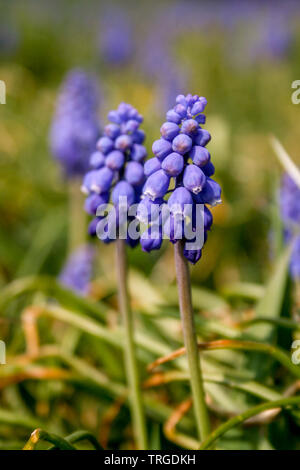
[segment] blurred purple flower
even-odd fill
[[[50,132],[50,144],[53,155],[62,165],[65,175],[69,178],[82,175],[86,172],[89,166],[89,158],[91,153],[94,148],[100,132],[97,114],[99,103],[99,93],[94,79],[88,76],[85,71],[78,69],[73,69],[67,76],[62,86],[60,94],[58,98],[56,110]]]
[[[113,65],[121,65],[127,62],[129,62],[133,55],[134,51],[134,40],[132,31],[133,27],[129,15],[121,8],[115,6],[106,10],[103,15],[100,22],[100,28],[98,40],[100,54],[107,63]]]
[[[61,284],[79,294],[84,295],[88,294],[88,289],[90,281],[92,275],[94,255],[94,248],[90,245],[83,245],[78,248],[75,252],[71,254],[64,267],[59,277]]]
[[[284,227],[284,238],[286,243],[290,242],[295,237],[294,243],[291,256],[290,267],[291,276],[295,279],[300,280],[300,189],[289,175],[285,174],[283,177],[279,194],[279,203],[281,215]]]

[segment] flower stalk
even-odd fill
[[[210,434],[210,425],[208,413],[205,401],[205,394],[201,369],[200,357],[197,345],[197,340],[193,314],[189,270],[186,258],[184,256],[184,241],[178,241],[174,246],[175,260],[177,280],[180,310],[184,340],[186,349],[189,368],[194,410],[195,414],[197,427],[200,441],[204,439]]]
[[[125,337],[125,346],[124,350],[127,381],[129,389],[129,400],[136,443],[140,450],[147,450],[146,425],[144,411],[136,357],[134,338],[133,317],[130,305],[127,280],[128,278],[126,250],[125,240],[116,239],[116,261],[118,281],[118,289],[119,307],[123,322]]]

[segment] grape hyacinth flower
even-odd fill
[[[189,227],[189,238],[197,240],[198,233],[202,228],[204,244],[213,221],[211,213],[206,204],[213,206],[221,202],[221,188],[211,177],[214,171],[210,155],[206,147],[211,138],[209,133],[200,126],[205,123],[204,110],[208,101],[203,97],[189,94],[177,96],[175,106],[167,112],[166,121],[160,128],[161,138],[153,143],[152,150],[155,157],[145,165],[147,177],[143,190],[144,198],[139,205],[137,216],[147,227],[141,236],[141,245],[145,252],[160,248],[164,234],[174,245],[176,273],[183,334],[189,366],[194,408],[200,441],[209,435],[210,423],[205,401],[205,396],[192,308],[191,288],[189,274],[188,261],[194,264],[200,259],[202,252],[202,244],[197,244],[191,249],[186,233],[185,228]],[[198,226],[197,215],[199,204],[204,207],[201,227]],[[155,215],[155,221],[152,216],[153,211],[160,203],[161,213]],[[164,215],[166,206],[168,206],[168,216]]]
[[[93,266],[94,254],[94,250],[93,246],[89,245],[84,245],[79,247],[76,251],[71,254],[66,263],[59,277],[61,284],[81,295],[87,295],[88,291],[89,283],[91,278]]]
[[[110,8],[103,14],[100,26],[100,32],[98,40],[99,42],[99,51],[106,63],[113,65],[122,65],[130,61],[134,52],[134,40],[132,32],[132,25],[130,19],[125,10],[115,7],[114,8]]]
[[[300,188],[289,175],[285,174],[282,179],[279,197],[279,201],[281,216],[284,226],[284,238],[287,243],[291,241],[295,237],[291,255],[290,270],[291,275],[294,280],[300,280]]]
[[[205,204],[204,221],[204,242],[207,237],[207,232],[211,229],[212,215],[206,204],[213,206],[221,202],[221,188],[212,178],[214,169],[209,152],[206,147],[211,138],[210,133],[199,125],[205,123],[205,116],[203,112],[207,103],[206,99],[197,95],[178,95],[176,99],[176,105],[166,113],[166,121],[160,128],[161,138],[153,143],[152,150],[155,156],[145,163],[145,173],[147,177],[143,190],[143,197],[147,202],[149,208],[159,200],[166,197],[171,191],[170,199],[162,201],[168,205],[172,219],[176,212],[176,207],[183,205],[191,205],[194,216],[197,204]],[[169,229],[169,234],[166,230],[160,231],[154,231],[155,238],[160,232],[160,242],[150,243],[145,235],[141,239],[142,248],[146,251],[160,248],[163,236],[167,234],[174,244],[181,238],[176,236],[177,230]],[[201,246],[194,250],[189,250],[188,241],[183,238],[184,250],[184,256],[194,265],[201,257]],[[192,220],[192,230],[196,233],[195,220]],[[171,220],[171,225],[176,225],[177,221]],[[144,200],[141,205],[145,206]]]
[[[139,128],[143,119],[136,109],[125,103],[121,103],[117,109],[108,113],[109,124],[104,127],[104,134],[97,142],[95,150],[92,154],[90,160],[91,170],[85,175],[82,185],[82,190],[87,196],[85,204],[85,210],[94,217],[89,227],[89,233],[95,237],[96,233],[100,239],[107,243],[116,240],[116,268],[118,279],[118,287],[119,307],[124,326],[124,349],[127,380],[130,394],[129,399],[135,437],[138,448],[143,450],[147,449],[146,428],[138,371],[134,340],[133,320],[128,291],[128,279],[126,249],[126,242],[131,248],[139,242],[139,237],[133,238],[129,233],[128,224],[132,222],[133,217],[128,212],[132,205],[139,202],[144,182],[144,161],[146,157],[146,148],[142,145],[146,134]],[[120,233],[124,226],[128,235],[123,238]],[[108,209],[102,214],[98,214],[103,205]],[[107,202],[111,202],[112,207],[109,212]],[[115,232],[110,229],[110,225],[116,228]],[[119,210],[125,208],[125,213]],[[101,231],[98,229],[101,224]]]
[[[86,74],[86,72],[80,69],[73,69],[67,76],[62,86],[57,105],[50,133],[50,144],[51,150],[54,156],[60,163],[64,171],[65,176],[70,179],[75,177],[82,176],[87,170],[89,166],[89,156],[99,136],[99,126],[97,117],[99,101],[98,91],[94,80]]]
[[[109,123],[104,128],[104,135],[97,141],[95,150],[90,157],[90,165],[92,169],[86,173],[82,185],[82,191],[88,196],[85,205],[86,212],[95,217],[90,226],[89,231],[90,235],[96,235],[97,222],[101,221],[102,217],[97,215],[97,208],[103,204],[112,203],[118,213],[122,201],[125,197],[129,208],[140,201],[141,191],[145,180],[144,171],[144,161],[147,154],[143,143],[145,136],[144,132],[139,128],[143,118],[131,105],[122,102],[116,111],[111,111],[108,115]],[[107,230],[101,237],[102,241],[108,243],[115,240],[117,235]],[[138,243],[138,236],[136,239],[128,238],[127,243],[132,246]],[[123,224],[124,220],[117,220],[117,230]],[[107,220],[109,224],[109,215]]]

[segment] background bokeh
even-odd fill
[[[269,134],[275,134],[288,150],[294,161],[299,163],[299,107],[291,102],[292,82],[300,77],[300,6],[298,1],[199,1],[193,0],[171,1],[68,1],[0,0],[0,79],[5,81],[7,89],[6,105],[0,105],[0,287],[29,275],[44,275],[58,277],[67,259],[70,222],[70,186],[49,148],[49,133],[60,85],[66,73],[74,67],[84,68],[96,78],[100,92],[100,123],[105,123],[107,112],[123,101],[130,103],[144,116],[143,128],[147,133],[146,146],[150,156],[152,141],[159,137],[159,129],[167,111],[173,104],[177,93],[204,95],[208,99],[206,129],[213,135],[209,147],[216,170],[216,179],[222,186],[223,204],[213,209],[215,223],[200,261],[191,271],[193,285],[221,293],[228,285],[239,282],[255,284],[259,295],[259,287],[269,277],[280,246],[274,242],[274,232],[279,223],[276,200],[281,169],[270,145]],[[97,431],[99,423],[93,413],[96,408],[102,417],[109,401],[106,397],[99,410],[96,397],[89,397],[89,408],[84,409],[83,417],[77,418],[84,407],[80,390],[75,398],[72,390],[59,383],[46,384],[30,382],[17,388],[5,388],[1,401],[4,407],[9,402],[14,409],[29,408],[33,414],[55,424],[60,419],[52,416],[53,407],[63,414],[57,428],[71,430],[81,426]],[[174,292],[174,269],[172,245],[165,243],[162,250],[147,255],[138,246],[128,254],[135,274],[136,306],[140,304],[154,286],[162,286],[165,291]],[[113,246],[105,246],[96,240],[96,260],[91,295],[97,298],[109,297],[114,286]],[[13,356],[23,351],[24,341],[19,323],[19,312],[24,306],[21,299],[11,304],[0,318],[0,338],[7,341],[9,354]],[[97,342],[94,338],[80,342],[79,354],[106,366],[112,351],[97,351]],[[28,433],[0,425],[0,441],[22,440]],[[44,337],[53,341],[57,331],[48,332],[45,324],[41,324]],[[244,300],[236,306],[236,315],[250,305]],[[182,391],[173,388],[170,400],[178,400]],[[119,377],[122,371],[117,364],[111,375]],[[122,439],[115,428],[113,438],[118,444]],[[110,321],[114,324],[116,318],[112,315]],[[145,286],[144,277],[151,283]]]

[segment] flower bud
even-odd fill
[[[131,137],[133,142],[138,144],[142,144],[144,142],[145,138],[145,132],[141,129],[139,129],[137,130],[131,134]]]
[[[131,155],[131,159],[137,162],[141,162],[146,158],[147,154],[146,148],[143,145],[134,143],[132,148]]]
[[[96,152],[93,152],[90,158],[90,166],[94,168],[94,169],[98,169],[104,166],[105,160],[105,156],[102,152],[98,151],[94,151]]]
[[[128,163],[125,170],[125,177],[128,182],[133,186],[137,186],[143,183],[144,179],[144,172],[143,165],[137,162],[133,161],[129,162]]]
[[[116,184],[112,192],[112,200],[113,204],[117,207],[124,202],[122,198],[126,199],[126,203],[127,207],[129,207],[133,204],[135,203],[135,193],[133,187],[126,181],[122,180]]]
[[[120,134],[120,126],[116,124],[112,123],[108,124],[107,124],[104,129],[104,132],[106,136],[113,140],[117,138]]]
[[[100,195],[96,194],[92,194],[88,196],[88,197],[85,201],[84,207],[86,212],[91,215],[96,215],[97,209],[100,205],[107,204],[109,200],[109,193],[103,193]]]
[[[121,134],[115,141],[115,148],[120,150],[125,151],[131,147],[133,143],[131,136],[130,136],[126,134]]]
[[[202,167],[207,164],[210,160],[210,154],[206,148],[205,147],[197,146],[193,146],[189,154],[190,157],[195,165]]]
[[[181,132],[190,136],[192,136],[198,131],[199,127],[199,125],[197,121],[193,119],[188,119],[182,122]]]
[[[168,206],[170,210],[173,214],[179,213],[184,214],[186,213],[186,208],[190,207],[193,203],[193,199],[190,191],[184,187],[177,187],[173,192],[170,197],[168,201]]]
[[[190,150],[192,146],[192,139],[188,136],[184,134],[181,134],[177,136],[173,139],[172,146],[173,151],[183,155],[189,151],[191,151]]]
[[[157,157],[153,157],[145,162],[144,169],[145,176],[147,177],[154,173],[155,172],[161,169],[161,165],[160,161]]]
[[[215,172],[215,168],[211,161],[208,162],[208,163],[201,168],[205,175],[208,177],[212,176]]]
[[[174,177],[178,176],[182,171],[183,170],[184,162],[183,156],[175,152],[174,152],[170,154],[162,161],[161,167],[169,176]]]
[[[183,183],[186,188],[195,194],[197,194],[201,192],[205,184],[206,180],[206,178],[203,172],[200,168],[195,165],[188,165],[185,169],[183,177]]]
[[[96,146],[99,151],[106,155],[109,152],[113,149],[114,144],[112,140],[108,137],[104,136],[105,137],[101,137],[97,142]]]
[[[180,129],[178,125],[174,123],[170,122],[166,122],[161,126],[160,130],[161,136],[165,139],[171,141],[179,134]]]
[[[156,199],[164,196],[168,190],[170,181],[170,177],[162,170],[160,170],[150,175],[145,184],[144,193],[147,197],[148,195],[150,199],[154,200]]]
[[[114,171],[117,171],[121,169],[124,164],[125,158],[123,152],[122,152],[118,150],[114,150],[107,155],[105,163],[107,167]]]
[[[160,249],[163,240],[162,235],[162,230],[151,227],[149,227],[141,236],[140,241],[143,251],[148,252]]]
[[[91,186],[90,185],[90,190],[95,192],[99,194],[101,194],[108,191],[111,185],[114,176],[114,172],[110,169],[106,167],[104,167],[99,170],[95,171],[93,180]]]
[[[199,128],[196,135],[193,137],[193,141],[195,145],[201,146],[203,147],[207,145],[211,139],[211,135],[210,134],[207,130]]]
[[[181,116],[178,114],[172,109],[171,109],[167,112],[166,117],[167,121],[169,122],[173,122],[177,124],[179,124],[181,121]]]
[[[196,196],[196,200],[198,203],[207,204],[214,206],[220,203],[221,203],[221,188],[218,183],[211,179],[212,178],[206,178],[206,183],[202,191]]]
[[[152,150],[154,154],[159,160],[163,160],[166,156],[172,152],[172,144],[164,139],[155,140],[152,146]]]
[[[202,250],[189,250],[185,248],[184,249],[184,253],[183,253],[186,259],[193,264],[196,264],[199,260],[200,259],[202,254]],[[185,245],[186,247],[186,244]]]

